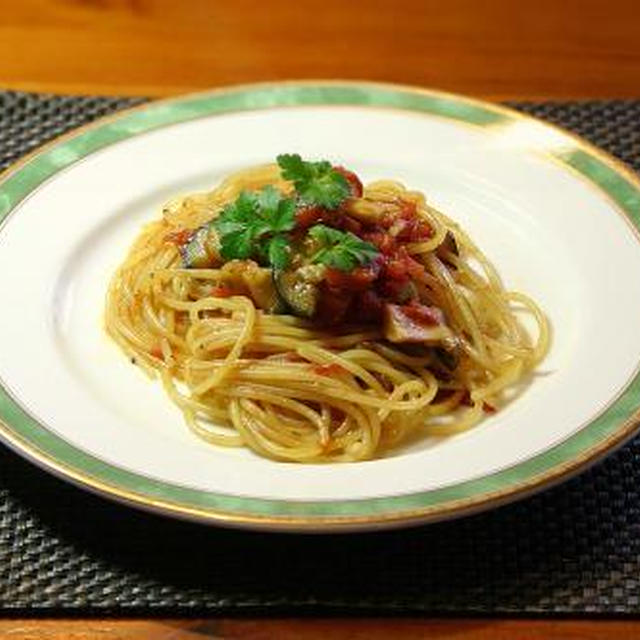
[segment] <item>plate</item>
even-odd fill
[[[342,82],[303,82],[237,87],[153,103],[118,114],[66,135],[15,166],[0,181],[0,296],[3,316],[0,334],[0,412],[2,440],[18,452],[50,472],[103,495],[156,512],[210,523],[285,531],[361,530],[433,521],[489,508],[563,480],[632,436],[640,408],[640,241],[640,185],[636,177],[619,163],[571,134],[502,107],[448,94],[399,86]],[[158,216],[163,203],[177,195],[211,188],[227,174],[242,167],[267,162],[283,151],[332,160],[354,169],[366,181],[389,176],[424,192],[429,200],[460,223],[496,265],[507,286],[527,292],[544,308],[553,328],[552,349],[522,395],[469,432],[442,439],[426,439],[377,460],[347,464],[299,465],[260,459],[249,451],[212,447],[191,434],[157,382],[149,380],[125,358],[104,332],[102,314],[107,283],[143,223]]]

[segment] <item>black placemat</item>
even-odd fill
[[[390,532],[327,536],[302,536],[241,532],[184,523],[149,515],[95,497],[55,479],[0,446],[0,612],[111,614],[278,612],[430,613],[435,614],[552,614],[556,613],[640,614],[640,439],[635,440],[593,469],[555,489],[492,512],[452,522]],[[141,99],[66,97],[0,92],[0,168],[57,134]],[[519,108],[574,130],[640,170],[640,101],[605,101],[580,103],[517,104]]]

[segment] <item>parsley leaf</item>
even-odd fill
[[[281,170],[281,174],[284,179],[292,181],[299,196],[304,203],[311,205],[317,205],[332,209],[338,207],[351,193],[350,187],[346,178],[332,167],[328,161],[312,162],[305,161],[297,154],[283,154],[276,157]]]
[[[324,264],[342,271],[350,271],[357,267],[371,262],[379,253],[375,246],[361,239],[349,232],[343,232],[324,225],[320,224],[312,227],[309,231],[309,235],[320,244],[324,246],[311,257],[311,262]]]
[[[289,243],[286,237],[282,235],[277,235],[270,240],[268,245],[267,252],[269,262],[276,270],[284,269],[288,266],[290,259],[290,252]]]
[[[283,198],[281,193],[271,185],[267,185],[258,195],[258,210],[259,214],[269,226],[269,230],[273,232],[282,232],[290,230],[295,226],[295,210],[296,208],[294,200],[290,198]]]
[[[220,234],[224,235],[231,232],[240,230],[251,223],[257,214],[258,204],[256,194],[245,191],[242,191],[233,203],[227,204],[218,218],[213,222],[216,229]]]
[[[235,259],[246,259],[250,258],[253,251],[253,241],[252,232],[247,229],[242,229],[230,232],[224,235],[224,240],[221,244],[220,252],[223,258],[228,260]]]
[[[227,260],[236,259],[265,259],[275,266],[275,262],[286,265],[289,257],[286,240],[282,233],[295,227],[295,202],[289,198],[284,198],[278,190],[270,185],[257,192],[242,191],[234,202],[227,205],[217,219],[212,223],[220,238],[220,255]]]

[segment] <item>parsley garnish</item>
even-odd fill
[[[283,233],[292,229],[295,225],[295,201],[290,198],[284,198],[280,192],[269,184],[258,192],[241,192],[234,202],[226,206],[218,218],[213,221],[213,225],[220,236],[220,253],[226,260],[254,258],[278,268],[285,268],[289,261],[289,250],[287,241]]]
[[[350,195],[350,187],[346,178],[332,167],[328,161],[312,162],[305,161],[297,154],[284,154],[277,156],[277,162],[281,169],[282,178],[293,182],[297,193],[301,200],[307,204],[322,206],[333,210]]]
[[[380,253],[374,245],[362,240],[352,233],[341,231],[318,223],[309,230],[309,235],[320,244],[324,246],[312,256],[311,262],[324,264],[342,271],[352,271],[356,266],[368,264]]]
[[[225,206],[219,217],[210,223],[219,235],[221,256],[226,260],[238,259],[242,260],[253,259],[277,269],[285,269],[291,261],[291,247],[288,234],[296,225],[296,199],[285,196],[271,184],[258,191],[242,191],[235,201]],[[309,205],[335,209],[350,195],[351,189],[348,180],[327,161],[311,162],[304,161],[298,154],[284,154],[277,157],[282,177],[293,182],[299,202]],[[320,263],[348,272],[359,265],[368,264],[378,253],[376,247],[351,234],[318,223],[308,233],[321,248],[311,257],[311,262]]]
[[[268,262],[276,269],[283,269],[287,267],[290,259],[289,243],[286,237],[282,235],[277,235],[270,240],[267,249]]]

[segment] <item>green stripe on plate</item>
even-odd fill
[[[477,125],[497,124],[507,120],[505,115],[492,111],[472,102],[458,101],[449,97],[412,92],[371,85],[337,85],[320,86],[291,84],[231,90],[227,92],[190,96],[180,99],[148,104],[144,109],[123,113],[121,117],[95,126],[62,143],[32,159],[29,165],[8,179],[0,191],[0,220],[26,195],[50,176],[95,151],[135,135],[165,126],[222,113],[282,107],[322,105],[347,105],[385,107],[428,113]]]

